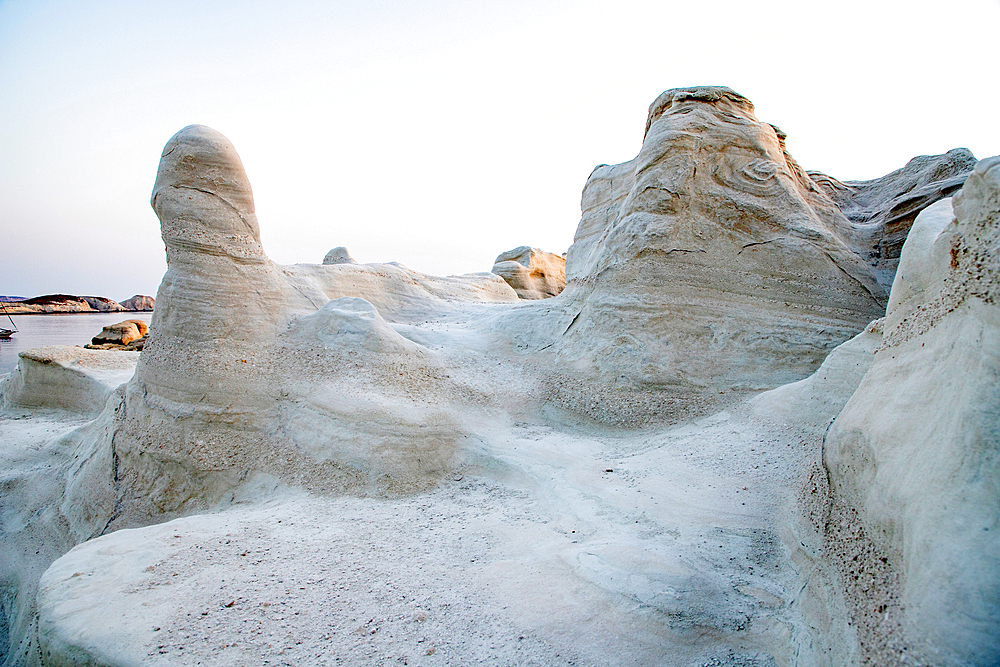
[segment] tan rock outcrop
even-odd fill
[[[147,326],[145,322],[138,320],[128,320],[103,327],[103,331],[92,339],[92,345],[113,344],[124,346],[138,339],[146,334]]]
[[[9,314],[40,314],[71,313],[149,311],[153,309],[154,300],[150,297],[137,295],[121,303],[105,297],[89,296],[79,296],[63,294],[46,295],[5,303],[5,308]]]
[[[1000,518],[1000,464],[996,455],[1000,438],[1000,157],[980,161],[953,202],[944,199],[919,214],[903,247],[885,321],[883,340],[861,385],[833,423],[826,438],[825,457],[835,501],[831,523],[850,522],[856,532],[863,530],[899,574],[900,598],[891,608],[871,609],[872,597],[862,590],[853,596],[856,625],[869,618],[877,625],[892,617],[902,630],[902,636],[888,639],[888,647],[908,646],[907,658],[925,664],[953,665],[994,664],[1000,652]],[[844,575],[880,566],[861,557],[844,565]]]
[[[153,297],[142,295],[134,295],[134,296],[121,302],[122,307],[129,311],[137,312],[152,311],[155,305],[155,301]]]
[[[541,299],[558,295],[565,287],[566,282],[565,269],[565,258],[555,254],[526,246],[522,246],[503,253],[497,257],[491,272],[500,276],[513,288],[521,299]]]
[[[92,309],[98,312],[120,312],[126,310],[121,304],[107,297],[89,296],[80,297],[85,300]]]
[[[884,312],[886,296],[868,264],[850,245],[851,223],[786,152],[783,132],[755,118],[750,101],[726,87],[702,87],[665,91],[650,107],[642,150],[632,162],[595,168],[583,190],[583,214],[566,260],[567,288],[559,298],[571,320],[551,343],[562,360],[619,383],[666,388],[743,389],[771,387],[809,375],[835,346],[847,340]]]
[[[120,312],[125,310],[120,304],[104,297],[86,297],[62,294],[53,294],[40,296],[5,305],[7,312],[14,314],[35,314],[93,312]]]

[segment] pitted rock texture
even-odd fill
[[[865,181],[841,181],[817,171],[807,172],[813,181],[834,201],[845,215],[855,226],[854,240],[861,254],[867,253],[868,260],[886,291],[891,287],[903,244],[916,216],[930,205],[957,192],[971,173],[977,161],[969,149],[957,148],[941,155],[926,155],[914,157],[903,167],[882,177]]]
[[[850,245],[851,223],[786,152],[783,132],[754,118],[751,101],[726,87],[702,87],[666,91],[651,105],[642,150],[630,163],[596,167],[583,190],[583,214],[565,265],[569,285],[560,297],[573,318],[570,327],[552,344],[565,362],[590,368],[616,383],[706,390],[767,388],[801,378],[813,371],[833,347],[848,339],[884,312],[886,295],[868,264]]]
[[[900,572],[902,628],[909,647],[907,656],[924,664],[963,665],[996,664],[1000,651],[1000,496],[996,482],[1000,474],[1000,304],[1000,157],[980,161],[958,195],[929,207],[918,216],[903,248],[884,325],[884,336],[867,375],[829,430],[824,454],[835,500],[857,516],[865,532]],[[861,569],[879,564],[859,562]]]
[[[558,295],[566,286],[565,265],[565,258],[555,254],[526,246],[522,246],[503,253],[497,257],[491,272],[500,276],[513,288],[521,299],[541,299]]]

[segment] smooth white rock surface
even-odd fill
[[[829,431],[825,453],[834,495],[855,510],[872,539],[894,559],[901,574],[902,627],[911,646],[910,655],[933,665],[995,665],[1000,651],[1000,471],[1000,304],[1000,157],[981,160],[954,201],[954,217],[949,202],[938,203],[918,216],[903,249],[886,319],[883,340],[868,373]]]
[[[95,416],[102,410],[114,389],[125,383],[133,376],[139,356],[138,352],[91,350],[70,346],[47,346],[19,352],[18,366],[0,381],[0,410],[15,410],[29,408],[60,409]]]

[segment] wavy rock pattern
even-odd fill
[[[567,362],[593,367],[600,376],[620,383],[705,390],[768,388],[812,373],[833,347],[848,339],[884,312],[886,295],[869,266],[850,243],[851,223],[785,151],[783,132],[754,118],[751,102],[728,88],[705,87],[666,91],[650,107],[643,146],[636,158],[620,165],[596,167],[583,190],[583,214],[565,265],[569,285],[563,296],[579,318],[555,346]]]
[[[887,290],[891,287],[900,256],[902,246],[917,215],[930,205],[957,192],[971,173],[977,161],[968,149],[958,148],[941,155],[915,157],[900,169],[877,179],[842,182],[821,172],[809,171],[809,176],[838,206],[855,227],[853,239],[863,256],[867,257],[881,284]]]
[[[319,488],[409,489],[424,486],[448,472],[457,429],[445,412],[413,401],[421,392],[400,391],[396,400],[370,400],[362,386],[392,373],[398,386],[413,373],[434,377],[434,359],[390,328],[378,311],[400,318],[428,312],[428,304],[451,300],[514,301],[517,295],[496,276],[432,279],[399,266],[342,264],[281,267],[270,261],[261,245],[251,188],[236,150],[224,136],[204,126],[190,126],[177,133],[163,149],[151,202],[159,218],[169,266],[159,289],[148,339],[113,426],[114,470],[95,473],[86,466],[76,473],[90,481],[75,485],[73,494],[92,494],[115,502],[90,514],[112,527],[146,522],[155,516],[210,506],[244,484],[310,479]],[[366,344],[373,348],[364,358],[348,359]],[[441,428],[421,429],[423,420],[437,421]],[[101,492],[89,490],[94,483],[106,486]],[[73,527],[84,533],[101,526]]]

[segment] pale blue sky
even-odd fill
[[[0,2],[0,294],[78,293],[123,299],[135,293],[154,294],[165,267],[157,222],[148,202],[161,147],[174,132],[191,123],[206,124],[227,135],[239,150],[254,188],[265,250],[280,263],[319,262],[329,248],[345,244],[361,262],[396,261],[435,275],[489,270],[496,254],[522,244],[562,253],[568,248],[578,221],[580,190],[594,165],[629,160],[640,147],[647,105],[665,88],[703,84],[729,85],[754,101],[758,117],[787,131],[789,150],[803,166],[846,179],[874,178],[901,166],[911,157],[966,146],[980,158],[1000,153],[1000,88],[995,84],[1000,7],[998,0],[939,2],[591,2],[587,0],[292,2],[60,2],[9,0]]]

